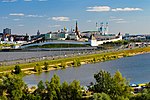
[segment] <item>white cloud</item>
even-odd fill
[[[3,0],[0,2],[16,2],[18,0]]]
[[[52,17],[52,20],[59,21],[70,21],[69,17]]]
[[[32,17],[36,18],[39,17],[40,18],[45,16],[37,15],[28,15],[25,17]]]
[[[22,13],[11,13],[8,15],[13,16],[24,16],[24,14]]]
[[[131,8],[128,7],[124,8],[117,8],[111,10],[113,11],[142,11],[144,9],[140,8]]]
[[[111,10],[112,9],[108,6],[95,6],[93,7],[87,7],[87,10],[85,11],[96,12],[106,12]]]
[[[111,21],[119,24],[124,23],[129,23],[129,22],[122,18],[110,17],[109,21]]]
[[[115,22],[119,24],[124,23],[130,23],[127,21],[123,20],[121,21],[120,21]]]
[[[25,2],[29,2],[33,0],[24,0]]]
[[[109,21],[123,21],[125,19],[119,18],[111,18],[113,19],[109,19]]]
[[[128,11],[143,11],[143,9],[141,8],[132,8],[128,7],[122,8],[112,8],[108,6],[95,6],[91,7],[87,7],[87,10],[85,11],[94,12],[106,12],[111,11],[115,12],[120,11],[125,11],[123,12]]]

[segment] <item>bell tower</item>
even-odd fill
[[[79,32],[78,28],[78,24],[76,20],[76,22],[75,33],[77,34],[78,38],[81,38]]]

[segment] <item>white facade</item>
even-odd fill
[[[97,40],[90,40],[90,45],[93,46],[98,46],[98,44]]]
[[[117,41],[122,40],[122,36],[119,36],[118,38],[107,40],[101,41],[97,41],[98,46],[99,45],[107,42],[113,42]]]

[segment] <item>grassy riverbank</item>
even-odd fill
[[[118,59],[118,58],[131,56],[144,53],[150,52],[150,47],[146,47],[142,48],[139,48],[127,50],[122,50],[111,52],[107,52],[99,54],[92,54],[81,56],[80,55],[78,56],[67,58],[63,58],[51,60],[44,60],[37,62],[22,64],[18,64],[24,73],[27,74],[38,73],[34,71],[35,66],[37,66],[37,65],[41,67],[42,71],[47,71],[56,69],[65,68],[69,66],[70,68],[70,66],[74,66],[74,67],[78,66],[77,62],[80,64],[78,65],[83,64],[92,63],[105,61],[110,60]],[[14,69],[15,65],[10,65],[12,66],[0,66],[0,72],[3,73],[10,72]],[[48,67],[46,70],[42,69],[43,68],[45,67],[44,63],[46,62],[47,63],[47,67]]]

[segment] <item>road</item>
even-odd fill
[[[50,60],[54,59],[63,58],[77,56],[79,56],[93,54],[97,54],[107,52],[114,51],[123,50],[127,50],[132,48],[124,48],[126,49],[121,48],[117,48],[115,49],[104,50],[94,49],[77,49],[73,50],[75,49],[65,51],[65,50],[60,49],[60,52],[59,50],[55,51],[42,51],[36,50],[38,51],[33,50],[35,51],[23,52],[0,52],[0,66],[14,65],[17,64],[24,63],[28,63],[35,62],[48,59]]]

